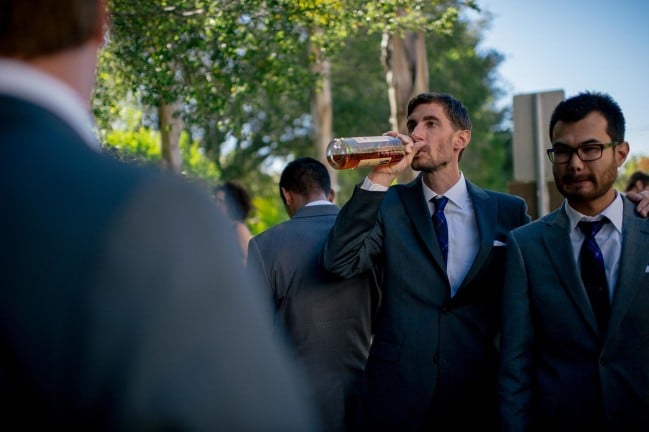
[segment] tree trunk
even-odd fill
[[[409,100],[417,94],[428,91],[429,85],[429,75],[426,52],[424,32],[407,32],[403,38],[383,33],[381,60],[386,74],[386,79],[388,86],[388,95],[391,112],[390,121],[392,128],[404,134],[408,133],[406,125],[407,119],[407,105]],[[417,172],[411,169],[407,169],[397,178],[400,183],[408,182],[416,177]]]
[[[182,157],[180,150],[179,139],[184,126],[184,123],[180,115],[176,115],[180,110],[180,103],[176,102],[171,104],[164,104],[160,105],[158,110],[161,136],[161,144],[162,166],[166,169],[176,173],[181,173],[183,164]]]
[[[329,61],[323,59],[319,50],[315,46],[310,46],[311,54],[315,60],[311,67],[311,72],[319,76],[318,84],[314,90],[311,104],[311,108],[315,143],[317,157],[328,169],[331,179],[331,186],[334,191],[338,192],[338,172],[330,166],[326,160],[326,148],[332,137],[332,127],[333,115],[331,85],[331,66]]]

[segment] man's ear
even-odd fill
[[[469,143],[471,139],[471,131],[466,129],[462,129],[457,131],[456,132],[456,138],[455,143],[457,148],[460,150],[464,149]]]
[[[625,162],[630,150],[628,142],[624,142],[614,147],[615,154],[617,165],[619,168]]]
[[[335,198],[336,192],[332,189],[331,188],[329,192],[327,195],[327,200],[332,203],[334,203],[335,202]]]
[[[289,191],[282,187],[281,190],[283,200],[286,206],[288,206],[292,205],[293,201],[293,199],[292,195]]]

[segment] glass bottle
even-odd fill
[[[328,145],[326,152],[326,157],[329,164],[336,170],[352,169],[362,167],[372,167],[380,165],[388,165],[396,163],[403,159],[405,155],[405,147],[401,141],[397,138],[389,136],[366,136],[362,137],[334,138]]]

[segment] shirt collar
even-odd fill
[[[91,148],[99,151],[99,142],[93,130],[93,123],[92,118],[79,94],[66,84],[24,62],[0,57],[0,93],[18,98],[32,103],[56,115],[76,131]]]
[[[615,190],[616,196],[612,203],[600,213],[594,217],[583,215],[570,206],[566,199],[564,203],[564,206],[570,225],[571,230],[575,230],[579,222],[583,220],[590,221],[594,221],[602,219],[604,216],[608,219],[618,232],[622,232],[623,210],[623,202],[621,194],[616,191]]]
[[[332,205],[334,204],[329,201],[325,200],[316,200],[318,201],[313,201],[306,204],[305,203],[305,207],[307,206],[326,205]]]
[[[463,205],[469,197],[465,179],[463,174],[464,173],[460,172],[460,179],[448,190],[444,194],[445,198],[446,197],[457,206],[461,208],[463,207]],[[430,202],[431,199],[436,198],[439,194],[429,188],[423,180],[423,175],[421,179],[423,187],[424,195],[427,202]]]

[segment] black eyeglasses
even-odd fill
[[[573,154],[576,153],[579,159],[584,162],[593,161],[600,159],[604,148],[611,147],[618,145],[621,142],[609,142],[611,143],[595,144],[589,144],[574,148],[566,146],[560,146],[549,149],[547,149],[547,154],[550,161],[555,164],[561,164],[568,163],[571,159]]]

